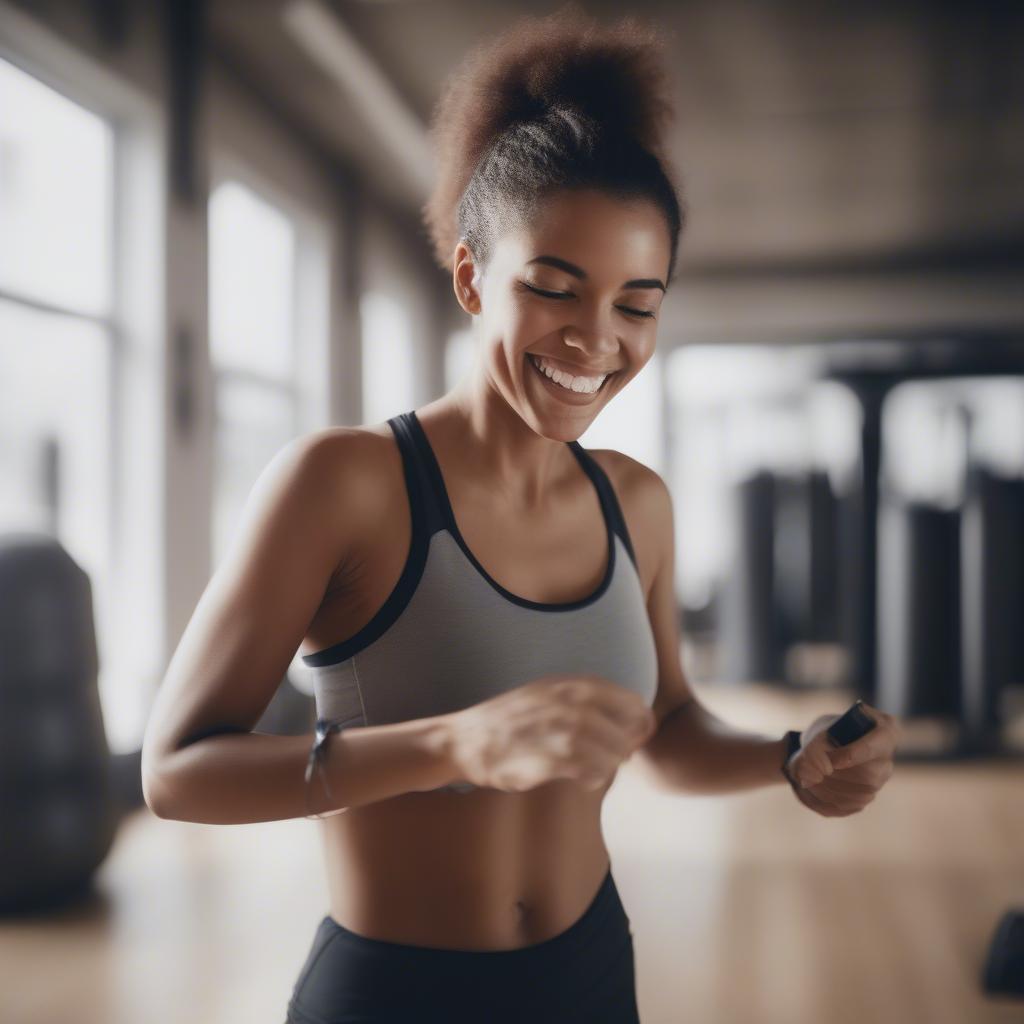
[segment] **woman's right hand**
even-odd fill
[[[452,729],[451,753],[459,778],[479,786],[511,792],[525,791],[557,779],[574,779],[591,791],[608,784],[622,762],[651,737],[657,723],[654,714],[639,695],[598,675],[552,674],[535,680],[447,716]]]

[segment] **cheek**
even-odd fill
[[[512,309],[499,325],[495,325],[489,336],[488,351],[488,359],[492,367],[499,369],[518,368],[522,362],[526,351],[534,347],[551,332],[542,329],[536,318],[523,311]]]
[[[549,311],[526,307],[518,307],[510,311],[503,326],[504,335],[510,346],[520,350],[530,347],[547,338],[562,326],[562,321]]]
[[[653,357],[656,349],[655,341],[653,334],[649,337],[633,339],[631,343],[625,346],[626,357],[630,365],[630,379],[640,372]]]

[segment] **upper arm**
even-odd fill
[[[680,614],[675,591],[675,530],[673,504],[669,489],[658,473],[637,462],[638,482],[637,514],[643,517],[642,527],[650,538],[656,554],[656,566],[648,598],[647,609],[657,651],[658,683],[653,709],[659,725],[672,710],[695,697],[683,671],[681,660]]]
[[[169,664],[149,716],[143,747],[143,771],[157,767],[162,756],[215,731],[250,731],[277,690],[324,595],[332,575],[347,549],[349,531],[341,504],[340,466],[349,484],[361,443],[356,430],[335,428],[292,440],[271,459],[250,491],[230,548],[206,586]]]

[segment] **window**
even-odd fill
[[[799,346],[691,344],[674,349],[668,357],[666,383],[669,396],[670,427],[674,441],[666,480],[674,496],[677,525],[677,551],[685,551],[685,557],[677,557],[677,589],[687,608],[704,607],[729,571],[734,555],[731,545],[736,533],[730,494],[737,481],[763,468],[783,475],[819,468],[828,472],[834,489],[858,463],[860,416],[856,400],[844,385],[814,378],[815,359]]]
[[[976,465],[999,477],[1011,479],[1024,477],[1024,376],[984,377],[971,378],[949,377],[931,380],[911,380],[894,387],[883,406],[882,483],[887,495],[948,509],[959,507],[963,503],[968,471]]]
[[[362,324],[362,369],[363,423],[379,422],[410,409],[415,405],[414,384],[415,355],[409,317],[402,305],[391,296],[381,292],[371,291],[363,295],[360,304],[360,316]]]
[[[219,563],[225,554],[254,481],[273,456],[298,433],[298,391],[296,365],[296,229],[285,213],[241,183],[228,180],[214,188],[209,201],[209,269],[210,349],[214,372],[216,413],[213,523],[212,536],[214,565]]]
[[[118,343],[114,312],[113,192],[115,135],[107,121],[0,58],[0,530],[40,531],[54,535],[90,578],[99,662],[99,692],[109,744],[116,751],[138,745],[146,696],[135,645],[121,642],[114,597],[117,560],[114,445]]]

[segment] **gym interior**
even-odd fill
[[[698,0],[581,5],[602,18],[636,11],[668,27],[677,112],[671,147],[689,207],[677,278],[663,300],[655,356],[579,439],[584,448],[616,448],[659,472],[674,496],[680,661],[699,699],[732,725],[775,737],[861,700],[899,718],[905,730],[892,780],[863,812],[833,819],[809,813],[785,784],[718,796],[658,792],[625,763],[602,807],[605,838],[635,934],[638,1005],[645,1024],[853,1024],[1001,1024],[1024,1019],[1024,50],[1024,10],[1005,3],[769,4]],[[157,818],[142,799],[139,752],[150,706],[195,604],[230,545],[251,488],[270,458],[293,438],[328,426],[377,423],[443,395],[473,364],[471,323],[431,256],[419,212],[432,184],[428,121],[445,75],[473,45],[515,20],[558,5],[521,0],[0,0],[0,683],[0,1019],[9,1024],[237,1024],[278,1020],[325,900],[315,821],[212,825]],[[315,711],[307,671],[298,654],[254,731],[308,734]]]

